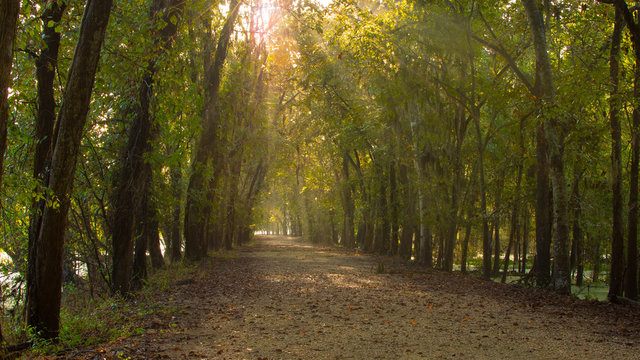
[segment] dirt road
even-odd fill
[[[176,310],[169,316],[152,318],[145,326],[144,334],[103,347],[100,352],[70,353],[69,357],[107,358],[244,359],[501,359],[510,358],[549,359],[640,359],[640,315],[637,309],[560,297],[547,292],[497,284],[467,277],[425,270],[417,266],[396,265],[385,259],[385,273],[375,273],[380,259],[328,248],[315,247],[299,239],[261,236],[254,245],[235,250],[227,258],[216,258],[194,270],[188,278],[168,286],[160,301]]]

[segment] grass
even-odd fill
[[[128,298],[104,295],[91,298],[86,290],[77,288],[72,285],[64,287],[60,317],[60,326],[59,341],[55,343],[39,339],[31,329],[25,328],[24,324],[16,320],[7,319],[3,321],[4,334],[10,343],[19,343],[30,340],[33,344],[31,355],[46,355],[55,354],[68,349],[83,347],[124,338],[143,333],[145,329],[141,325],[152,315],[164,316],[176,313],[179,309],[160,304],[158,295],[167,291],[173,283],[189,277],[198,276],[204,276],[196,265],[172,265],[154,272],[145,283],[142,289]]]

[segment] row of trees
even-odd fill
[[[249,241],[255,208],[268,168],[270,147],[266,37],[272,26],[264,15],[262,2],[212,4],[208,1],[160,0],[118,2],[114,5],[111,0],[46,0],[34,2],[2,1],[1,38],[2,58],[0,82],[3,89],[0,130],[8,128],[8,142],[2,192],[2,249],[12,261],[4,265],[6,271],[22,274],[13,288],[17,309],[25,307],[26,324],[41,338],[56,339],[59,333],[62,283],[73,282],[95,295],[106,291],[125,296],[140,287],[147,274],[148,260],[155,269],[169,261],[198,260],[211,250]]]
[[[46,339],[58,336],[61,285],[75,280],[93,294],[107,290],[125,296],[140,286],[146,275],[148,257],[153,265],[203,258],[209,249],[229,248],[249,240],[253,224],[279,223],[274,229],[324,242],[412,259],[450,271],[459,263],[464,272],[479,257],[484,278],[506,272],[513,257],[520,272],[529,270],[537,285],[569,294],[573,268],[579,283],[589,262],[595,279],[603,267],[610,266],[610,296],[637,298],[637,194],[640,73],[637,66],[640,32],[633,9],[624,0],[596,1],[370,1],[341,0],[332,3],[235,1],[219,4],[198,0],[98,1],[44,0],[37,2],[2,1],[0,46],[1,130],[6,122],[8,134],[2,183],[2,250],[12,259],[6,270],[23,274],[27,290],[16,284],[14,297],[24,299],[27,323]]]
[[[609,265],[609,298],[624,296],[635,299],[638,291],[637,235],[638,137],[640,112],[637,108],[639,90],[637,9],[620,0],[586,1],[344,1],[321,7],[297,8],[289,27],[295,35],[296,58],[288,71],[297,75],[281,90],[286,108],[279,130],[284,140],[278,164],[283,169],[270,180],[270,222],[293,234],[305,233],[313,239],[418,261],[450,271],[458,263],[465,272],[471,258],[481,258],[484,279],[503,273],[503,282],[512,258],[521,272],[532,270],[526,279],[566,295],[571,292],[571,274],[575,271],[578,284],[582,285],[586,264],[591,264],[593,280]]]

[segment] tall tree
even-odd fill
[[[527,16],[534,44],[536,63],[536,77],[541,90],[541,99],[537,99],[540,115],[543,119],[545,138],[549,152],[550,175],[553,191],[554,225],[554,254],[551,286],[557,293],[569,294],[571,290],[569,249],[570,245],[568,218],[568,200],[566,186],[566,181],[564,177],[564,164],[562,150],[563,145],[560,136],[558,121],[558,113],[553,75],[549,56],[544,22],[535,0],[522,0]]]
[[[11,73],[14,43],[18,14],[20,7],[20,0],[3,0],[0,4],[0,183],[2,179],[3,171],[4,154],[7,146],[8,101],[8,89],[11,83]]]
[[[35,131],[36,141],[34,158],[33,175],[40,183],[40,185],[45,185],[48,180],[47,171],[50,167],[53,135],[56,118],[56,102],[54,94],[54,83],[58,60],[58,54],[61,36],[57,29],[59,23],[66,8],[66,4],[54,1],[45,3],[45,9],[40,17],[43,24],[42,37],[45,45],[36,59],[36,72],[38,99],[38,109],[35,122]],[[36,247],[35,247],[45,205],[44,199],[35,200],[32,205],[29,231],[28,248],[28,266],[35,266]],[[35,280],[31,277],[36,274],[35,269],[28,269],[27,288]],[[36,302],[28,298],[27,305],[31,306]],[[32,291],[28,295],[35,295]]]
[[[227,54],[227,50],[239,10],[239,4],[238,0],[232,0],[230,4],[230,11],[219,37],[215,53],[214,62],[206,71],[205,108],[203,113],[201,134],[196,146],[195,153],[192,163],[192,172],[187,191],[187,201],[185,215],[184,233],[185,237],[185,257],[191,260],[200,260],[206,253],[206,239],[207,231],[206,226],[211,214],[211,206],[208,202],[212,201],[212,192],[217,174],[221,169],[217,166],[217,171],[211,168],[213,161],[223,161],[215,158],[215,152],[218,145],[218,129],[220,125],[220,96],[219,91],[222,78],[222,71]]]
[[[622,151],[621,126],[619,118],[620,101],[619,86],[619,74],[620,46],[622,38],[622,31],[624,27],[624,22],[620,10],[616,7],[615,12],[614,27],[611,39],[611,45],[609,61],[609,66],[611,87],[609,101],[609,119],[611,131],[611,158],[612,214],[613,219],[612,226],[612,264],[610,282],[609,297],[622,295],[623,254],[624,240],[623,202],[622,191]]]
[[[34,302],[27,307],[28,322],[43,338],[54,339],[58,337],[62,278],[62,259],[67,217],[70,204],[70,195],[73,188],[74,174],[79,153],[82,134],[86,120],[101,49],[112,6],[112,0],[88,0],[84,12],[78,40],[69,73],[63,98],[63,104],[59,112],[52,155],[51,172],[47,185],[53,195],[45,207],[35,246],[36,250],[33,282],[27,291],[31,293],[28,299]]]
[[[130,291],[130,281],[132,277],[133,263],[133,244],[136,230],[144,227],[136,227],[140,223],[149,220],[141,218],[144,213],[143,199],[149,196],[152,168],[147,162],[146,155],[153,149],[152,142],[156,139],[158,132],[154,127],[153,120],[150,111],[151,102],[154,93],[153,86],[156,73],[156,64],[160,57],[170,49],[173,38],[177,32],[183,9],[184,0],[153,0],[150,11],[150,18],[155,27],[153,34],[152,55],[148,63],[139,85],[137,97],[132,109],[128,110],[133,119],[129,132],[128,142],[123,152],[118,184],[114,197],[114,221],[117,225],[112,236],[113,256],[112,283],[113,291],[125,295]]]

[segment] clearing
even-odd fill
[[[168,286],[156,300],[174,310],[171,315],[152,315],[142,325],[143,334],[97,346],[72,351],[59,358],[114,359],[118,358],[147,359],[395,359],[399,358],[470,359],[528,358],[565,359],[640,359],[640,309],[558,296],[549,292],[493,283],[466,276],[443,273],[413,265],[394,263],[392,259],[360,255],[345,250],[314,246],[302,239],[271,236],[256,236],[254,244],[231,251],[227,257],[214,258],[191,271],[188,277]],[[376,274],[380,260],[384,261],[386,273]]]

